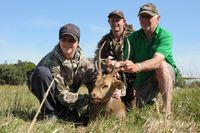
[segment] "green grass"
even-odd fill
[[[41,132],[44,133],[103,133],[107,132],[112,133],[127,133],[154,132],[190,132],[200,132],[200,89],[196,88],[184,88],[186,89],[174,90],[173,105],[173,112],[171,116],[166,116],[160,111],[162,115],[158,115],[155,106],[144,107],[140,110],[136,109],[128,113],[128,117],[124,120],[117,120],[112,117],[107,118],[100,116],[94,121],[90,123],[87,127],[81,126],[76,126],[72,123],[66,121],[60,120],[56,122],[48,120],[38,120],[33,127],[32,132],[37,133]],[[30,126],[32,120],[39,106],[39,102],[26,86],[0,86],[0,102],[1,100],[0,109],[0,133],[26,133]],[[160,102],[158,107],[162,108],[161,107]]]

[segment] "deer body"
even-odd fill
[[[111,98],[113,97],[111,97],[106,106],[105,111],[106,114],[113,114],[115,118],[119,119],[124,118],[126,117],[126,113],[125,106],[121,100],[122,99]]]
[[[109,73],[104,75],[102,74],[101,63],[102,63],[101,54],[102,49],[104,46],[106,42],[105,40],[99,51],[98,66],[98,74],[97,79],[95,83],[95,86],[90,94],[91,100],[90,109],[90,113],[92,117],[93,118],[97,116],[100,112],[106,115],[113,115],[115,118],[120,119],[125,118],[126,116],[126,111],[125,106],[121,99],[122,98],[113,98],[112,95],[115,89],[121,89],[124,87],[124,83],[120,80],[117,79],[114,75],[119,72],[121,68],[118,68],[114,67],[112,71]],[[130,53],[130,43],[128,43],[129,49],[129,53]],[[128,55],[127,59],[128,59],[130,54],[129,54]]]

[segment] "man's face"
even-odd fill
[[[124,29],[126,23],[125,19],[122,18],[116,15],[114,15],[110,17],[108,21],[110,25],[111,29],[114,34],[123,34],[121,33],[125,30]]]
[[[139,15],[140,24],[142,28],[145,32],[152,32],[152,34],[155,30],[159,22],[160,16],[157,15],[153,16],[150,15],[145,13],[143,13]]]
[[[61,37],[60,42],[60,47],[65,58],[66,59],[72,59],[74,56],[74,54],[78,46],[78,41],[77,41],[70,35],[63,35],[65,36]]]

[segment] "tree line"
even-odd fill
[[[6,64],[0,64],[0,85],[21,85],[25,84],[27,79],[26,76],[29,71],[31,71],[35,68],[35,64],[29,61],[25,61],[17,60],[19,61],[15,64],[10,64],[4,63]]]
[[[0,64],[0,85],[22,85],[26,83],[27,77],[27,73],[33,70],[36,66],[35,64],[29,61],[24,61],[18,60],[18,62],[14,64],[7,64],[7,62],[3,63],[5,64]],[[194,81],[189,84],[189,85],[187,84],[185,79],[183,78],[182,74],[180,74],[177,79],[175,85],[177,87],[182,87],[180,88],[189,87],[200,87],[200,81]],[[94,59],[92,58],[88,58],[92,61]]]

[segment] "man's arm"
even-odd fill
[[[160,66],[160,63],[164,60],[164,56],[163,55],[159,53],[155,53],[152,59],[147,60],[142,62],[134,63],[132,61],[128,60],[124,62],[124,67],[123,65],[122,71],[129,73],[136,73],[142,71],[148,71],[156,69]]]

